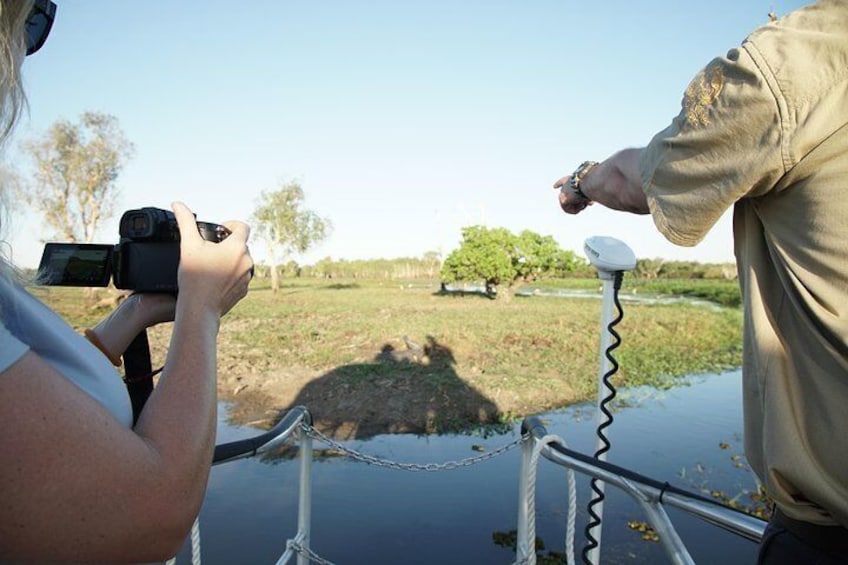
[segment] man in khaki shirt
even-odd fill
[[[758,29],[738,48],[708,64],[686,89],[680,114],[644,148],[623,150],[600,164],[584,163],[576,172],[556,182],[563,211],[581,213],[591,201],[619,210],[651,215],[658,229],[673,243],[694,247],[730,205],[734,207],[735,251],[744,303],[743,375],[746,455],[777,507],[760,549],[760,563],[842,563],[848,560],[848,198],[848,1],[823,0]]]

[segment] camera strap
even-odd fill
[[[147,331],[143,330],[133,340],[127,348],[123,355],[125,371],[125,381],[131,401],[133,413],[133,425],[135,425],[144,406],[153,389],[153,375]]]

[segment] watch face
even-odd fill
[[[585,175],[592,169],[600,163],[592,161],[587,161],[582,163],[572,175],[570,181],[574,188],[578,188],[580,183]]]
[[[580,185],[586,174],[599,164],[598,162],[590,161],[584,161],[571,176],[569,180],[569,185],[578,195],[587,200],[591,200],[581,191]]]
[[[570,186],[576,190],[579,190],[579,185],[582,180],[584,172],[587,166],[584,161],[574,172],[571,176],[570,181]]]

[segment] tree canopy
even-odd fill
[[[35,165],[34,180],[21,184],[20,196],[31,206],[43,214],[48,225],[54,229],[57,237],[74,242],[91,242],[100,223],[114,214],[116,201],[119,191],[117,179],[134,150],[133,144],[127,140],[115,117],[104,113],[84,112],[76,123],[60,120],[53,124],[41,138],[24,141],[22,148],[32,159]]]
[[[574,270],[580,262],[573,252],[561,249],[552,236],[543,236],[526,229],[517,235],[504,228],[487,228],[483,226],[471,226],[462,229],[463,239],[459,248],[453,251],[444,261],[441,273],[444,283],[463,282],[483,282],[487,293],[493,296],[506,297],[511,296],[513,286],[519,282],[528,282],[544,276],[561,276]]]

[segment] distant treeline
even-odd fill
[[[385,259],[351,260],[324,258],[312,265],[300,265],[294,260],[278,267],[281,277],[296,278],[384,279],[393,280],[421,279],[426,280],[438,279],[441,267],[441,259],[437,252],[430,252],[421,257],[413,257]],[[671,261],[660,259],[639,259],[632,275],[637,278],[646,279],[691,279],[734,280],[737,275],[735,263],[702,263],[691,261]],[[585,260],[579,257],[573,265],[559,272],[546,273],[544,278],[595,278],[596,270]],[[269,276],[269,266],[259,264],[257,268],[257,276],[261,278]]]
[[[355,260],[334,260],[328,257],[320,260],[313,265],[300,265],[294,260],[278,267],[279,276],[289,278],[330,278],[406,280],[410,279],[435,280],[439,278],[441,260],[434,251],[419,258],[410,257],[404,258]],[[737,278],[736,266],[732,263],[703,263],[688,261],[668,261],[660,259],[639,259],[632,275],[637,278],[646,279],[710,279],[733,280]],[[572,267],[559,272],[547,273],[545,278],[596,278],[596,270],[583,259],[578,259]],[[256,278],[267,278],[270,274],[268,265],[259,263],[256,267]],[[23,269],[22,274],[25,280],[35,278],[35,269]]]
[[[435,252],[426,254],[419,258],[372,259],[364,260],[334,260],[328,257],[320,260],[313,265],[300,265],[294,261],[289,261],[284,265],[278,266],[279,273],[282,277],[293,278],[329,278],[352,279],[427,279],[431,280],[438,279],[441,263],[439,256]],[[269,266],[260,264],[256,268],[256,277],[269,277]]]
[[[734,280],[738,277],[735,263],[702,263],[690,261],[668,261],[661,259],[638,259],[634,273],[636,277],[647,279],[713,279]]]

